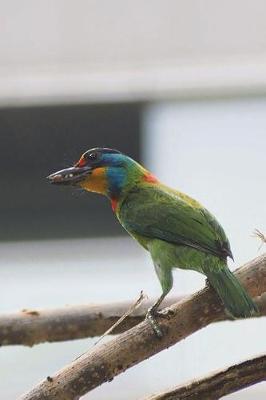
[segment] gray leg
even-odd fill
[[[158,308],[164,299],[171,289],[173,285],[173,281],[172,272],[171,268],[161,268],[160,264],[158,263],[154,263],[156,273],[160,281],[163,292],[161,296],[158,299],[152,306],[148,311],[146,317],[150,323],[154,331],[158,337],[162,337],[162,333],[155,318],[158,313]]]
[[[159,298],[154,304],[151,308],[154,313],[155,313],[163,300],[172,288],[173,284],[172,268],[162,268],[159,263],[154,263],[155,270],[160,282],[162,289],[163,293],[162,294]]]

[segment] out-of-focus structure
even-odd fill
[[[0,1],[0,129],[2,154],[0,160],[2,186],[0,203],[1,211],[0,245],[1,249],[0,274],[1,311],[30,307],[41,307],[136,298],[141,288],[151,296],[156,296],[160,290],[149,259],[128,237],[120,238],[123,232],[113,219],[109,205],[100,198],[69,191],[58,191],[46,184],[44,177],[51,171],[69,164],[84,150],[95,145],[116,147],[141,160],[169,185],[178,187],[204,203],[220,220],[230,239],[237,264],[256,256],[259,243],[250,237],[254,227],[266,232],[265,184],[266,108],[266,3],[260,0],[202,1],[78,1]],[[265,320],[218,324],[209,328],[137,367],[90,395],[91,399],[135,399],[235,362],[265,350]],[[12,348],[2,350],[0,391],[5,400],[13,399],[36,382],[87,349],[92,342],[85,340],[71,343],[42,345],[32,349]],[[203,284],[202,278],[193,273],[176,271],[174,291],[191,292]],[[265,383],[231,396],[227,399],[265,399]]]
[[[113,3],[105,1],[67,2],[60,0],[55,3],[51,1],[40,3],[30,0],[23,5],[18,1],[9,2],[1,1],[1,30],[0,47],[1,87],[0,100],[2,105],[45,104],[81,102],[148,101],[161,99],[198,97],[215,95],[264,94],[266,86],[266,32],[265,19],[266,7],[263,1],[225,1],[219,4],[210,0],[194,1],[163,1],[134,2],[118,0]]]

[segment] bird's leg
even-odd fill
[[[148,320],[154,331],[157,336],[157,337],[161,338],[163,335],[161,330],[156,320],[156,316],[160,315],[166,317],[167,315],[166,313],[162,312],[162,313],[158,311],[158,309],[163,300],[169,292],[171,290],[173,283],[172,273],[171,268],[164,267],[158,262],[154,262],[155,270],[158,277],[160,281],[163,292],[162,294],[159,298],[148,311],[146,315],[146,319]]]
[[[163,336],[162,332],[155,318],[158,313],[158,309],[159,307],[166,295],[167,294],[163,293],[162,294],[159,298],[148,310],[146,315],[146,319],[148,320],[156,335],[160,338]]]

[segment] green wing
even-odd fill
[[[157,238],[172,243],[186,245],[217,256],[225,260],[228,256],[232,257],[230,246],[223,229],[212,215],[198,203],[194,200],[183,194],[164,187],[156,186],[148,186],[139,188],[131,191],[122,203],[120,207],[118,218],[126,230],[130,233],[150,238]]]

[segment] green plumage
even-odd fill
[[[75,166],[58,172],[47,177],[51,183],[80,186],[88,190],[104,194],[111,199],[113,209],[122,225],[144,248],[150,252],[163,292],[152,308],[149,315],[156,310],[163,299],[171,289],[173,284],[172,268],[191,269],[206,275],[210,284],[215,290],[229,313],[235,317],[248,317],[258,313],[257,308],[248,294],[228,268],[227,263],[227,256],[232,257],[230,245],[223,229],[214,217],[200,204],[183,193],[173,190],[159,182],[156,178],[140,165],[130,158],[116,150],[105,148],[95,148],[85,152]]]
[[[179,245],[184,245],[224,258],[232,255],[228,241],[222,228],[211,214],[205,209],[200,204],[179,192],[170,189],[162,185],[150,185],[142,183],[129,193],[120,209],[119,218],[124,228],[134,235],[134,233],[149,238],[155,238]]]
[[[117,217],[122,225],[145,249],[149,251],[153,260],[156,272],[162,286],[163,294],[156,304],[156,308],[171,289],[173,283],[172,272],[173,268],[191,269],[206,275],[210,284],[215,290],[231,316],[238,318],[251,316],[257,312],[257,308],[248,294],[228,268],[226,260],[228,256],[232,257],[230,246],[223,229],[214,217],[196,201],[180,192],[171,189],[159,183],[149,183],[144,180],[140,181],[127,190],[125,195],[121,197],[117,211]]]

